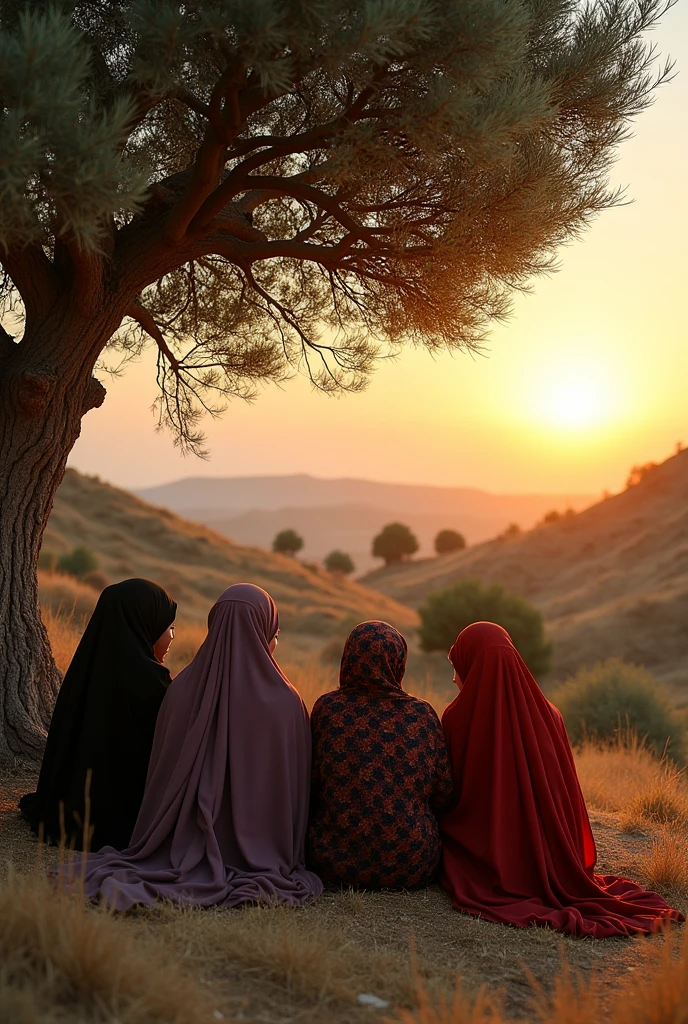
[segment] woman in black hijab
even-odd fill
[[[63,840],[79,849],[83,849],[87,784],[91,851],[108,845],[122,850],[128,846],[142,800],[157,715],[171,676],[161,662],[172,639],[176,605],[162,588],[147,580],[132,579],[107,587],[102,593],[65,676],[55,706],[36,792],[23,796],[18,807],[35,832],[54,844]]]

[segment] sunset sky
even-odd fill
[[[396,361],[381,363],[365,394],[330,398],[313,392],[305,379],[294,379],[279,389],[270,385],[253,405],[234,401],[220,422],[205,421],[212,455],[209,461],[180,457],[168,433],[157,434],[151,406],[156,395],[152,352],[121,379],[104,381],[109,391],[105,406],[88,414],[69,464],[123,486],[143,486],[192,475],[255,475],[306,472],[321,476],[355,476],[381,480],[471,486],[506,492],[565,491],[597,492],[621,488],[630,464],[665,458],[680,440],[688,444],[688,347],[686,343],[686,242],[688,227],[686,112],[688,108],[688,4],[682,3],[669,12],[653,37],[662,52],[677,59],[677,78],[660,90],[654,106],[635,123],[635,137],[624,145],[613,173],[614,184],[627,185],[633,204],[604,213],[581,240],[561,251],[559,274],[535,281],[532,295],[518,298],[510,322],[493,330],[485,357],[462,355],[433,357],[421,350],[406,350]]]

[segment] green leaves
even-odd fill
[[[35,242],[50,291],[49,262],[73,301],[94,290],[107,310],[145,309],[115,342],[128,357],[141,350],[144,335],[159,346],[160,415],[187,447],[200,451],[202,412],[219,413],[230,396],[254,397],[262,380],[280,381],[300,370],[322,391],[362,388],[378,357],[409,341],[432,349],[479,349],[492,322],[507,315],[513,288],[526,289],[533,275],[552,268],[558,247],[619,197],[607,187],[608,167],[632,117],[650,101],[655,84],[668,75],[641,36],[662,13],[668,0],[190,0],[65,0],[56,8],[0,0],[0,255],[9,248],[20,271],[22,246]],[[0,301],[12,284],[0,277]],[[14,281],[33,280],[32,266]]]
[[[116,99],[107,110],[99,107],[85,89],[89,70],[89,51],[80,32],[72,26],[66,16],[55,9],[41,15],[28,10],[20,14],[15,32],[0,31],[0,93],[3,109],[0,124],[0,247],[37,242],[49,243],[52,237],[68,237],[81,249],[97,249],[106,218],[136,210],[145,192],[146,181],[129,170],[121,157],[134,114],[134,101],[126,96]]]

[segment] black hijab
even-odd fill
[[[105,588],[100,597],[65,676],[55,705],[36,793],[24,795],[18,806],[37,834],[42,823],[45,840],[58,843],[64,830],[66,841],[82,849],[87,775],[90,769],[90,822],[94,831],[89,845],[93,851],[107,845],[124,850],[128,845],[142,799],[156,720],[170,678],[169,671],[153,657],[153,644],[175,620],[176,605],[162,588],[147,580],[132,579]],[[59,804],[64,807],[62,830]]]

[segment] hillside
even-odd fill
[[[204,621],[213,602],[226,587],[241,580],[255,583],[267,589],[277,601],[284,624],[301,633],[328,636],[343,620],[382,617],[403,628],[414,625],[416,613],[379,593],[353,582],[333,580],[329,575],[308,568],[299,561],[253,548],[240,546],[202,525],[181,518],[167,510],[153,507],[135,496],[69,469],[58,491],[44,539],[43,550],[60,554],[84,544],[94,551],[101,571],[113,582],[136,575],[151,578],[165,587],[180,605],[180,618],[185,622]]]
[[[684,450],[654,469],[637,485],[560,522],[533,530],[512,541],[495,540],[471,547],[460,555],[416,561],[367,574],[365,583],[404,603],[418,607],[430,593],[466,578],[502,583],[537,606],[545,617],[548,634],[555,642],[555,675],[560,675],[604,657],[620,656],[645,665],[673,686],[684,701],[688,701],[688,450]]]
[[[240,543],[269,547],[277,531],[288,527],[296,529],[305,539],[305,558],[320,560],[335,547],[350,553],[360,572],[377,564],[370,554],[372,537],[387,523],[402,518],[418,537],[421,553],[430,553],[435,535],[443,528],[459,529],[472,544],[494,536],[513,521],[528,529],[550,509],[583,508],[593,500],[591,496],[579,494],[499,495],[471,488],[393,484],[354,479],[320,479],[305,474],[279,477],[189,478],[137,491],[140,497],[210,526]]]

